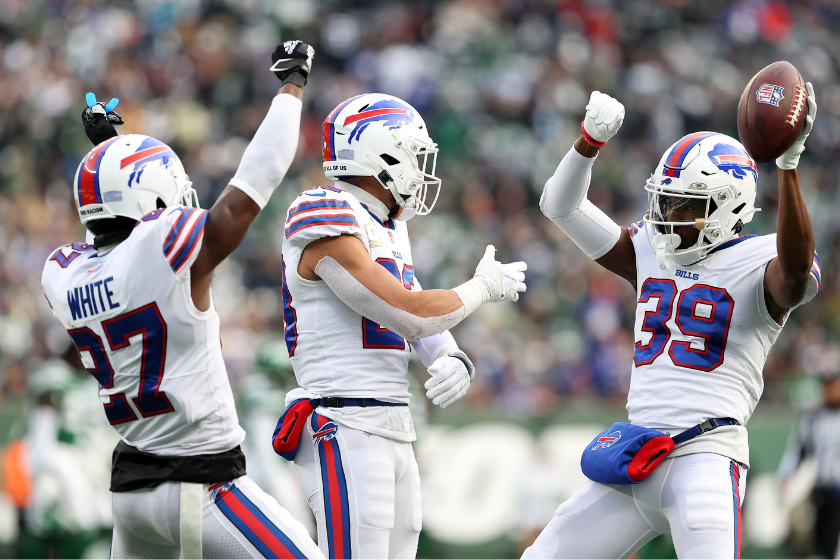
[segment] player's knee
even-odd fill
[[[732,524],[734,502],[731,485],[726,481],[707,478],[689,482],[686,486],[684,496],[685,503],[682,508],[684,525],[688,531],[727,531]]]
[[[360,461],[354,472],[355,483],[360,525],[382,529],[393,529],[395,516],[395,478],[393,465],[386,461],[377,457],[372,457],[366,461]]]

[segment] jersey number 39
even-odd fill
[[[639,303],[646,303],[652,298],[658,299],[656,308],[645,313],[641,330],[652,334],[649,342],[644,345],[640,342],[635,342],[634,362],[636,367],[650,364],[664,352],[671,338],[671,330],[666,324],[676,312],[675,322],[683,335],[700,339],[703,344],[702,349],[694,348],[686,341],[672,341],[668,353],[673,363],[678,366],[708,372],[713,370],[722,364],[735,302],[726,290],[702,284],[696,284],[680,293],[675,310],[673,304],[678,292],[676,285],[672,280],[655,279],[649,278],[642,287]]]

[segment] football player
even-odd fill
[[[413,216],[430,213],[442,181],[434,174],[437,150],[420,115],[411,105],[388,94],[363,94],[340,103],[323,123],[324,172],[336,183],[303,191],[288,210],[283,248],[283,293],[287,346],[300,388],[291,392],[273,439],[275,451],[295,462],[298,482],[316,517],[319,546],[329,558],[415,558],[421,523],[419,475],[411,444],[415,437],[409,402],[407,374],[411,342],[432,377],[424,384],[433,403],[445,407],[465,395],[475,372],[472,362],[459,348],[448,330],[486,302],[517,301],[524,284],[525,263],[502,264],[494,259],[495,248],[488,246],[473,279],[451,290],[422,290],[415,276],[406,221]]]
[[[540,203],[541,210],[594,261],[634,285],[638,299],[635,326],[635,351],[627,406],[630,423],[674,436],[698,434],[678,445],[648,477],[638,484],[617,485],[590,481],[558,508],[553,519],[522,557],[529,558],[625,558],[657,535],[670,531],[679,558],[739,558],[742,508],[749,457],[746,425],[763,390],[762,370],[767,356],[791,311],[814,297],[820,284],[820,262],[814,251],[814,236],[797,177],[797,166],[817,110],[813,90],[809,83],[807,124],[795,144],[778,159],[779,207],[777,234],[762,236],[741,234],[755,212],[757,167],[739,142],[721,133],[699,132],[685,136],[666,151],[646,185],[650,206],[643,220],[622,229],[586,198],[592,168],[599,150],[621,127],[625,107],[604,93],[592,92],[579,138],[547,182]]]
[[[116,101],[98,105],[92,97],[83,116],[88,134],[97,146],[82,159],[72,186],[81,221],[94,236],[93,244],[73,243],[58,248],[48,257],[42,277],[42,286],[55,315],[67,329],[88,371],[97,379],[107,419],[123,438],[114,450],[111,480],[114,525],[111,558],[323,558],[304,528],[247,477],[245,458],[239,446],[246,435],[239,424],[221,350],[219,323],[210,288],[214,269],[239,245],[248,228],[282,180],[294,156],[298,142],[302,94],[315,50],[298,40],[282,44],[273,55],[273,70],[283,83],[228,187],[208,211],[199,208],[190,182],[177,155],[163,142],[138,134],[117,136],[113,125],[123,122],[112,114]]]

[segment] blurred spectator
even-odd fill
[[[237,252],[217,271],[213,298],[221,316],[224,353],[235,392],[247,391],[258,332],[282,333],[280,252],[285,209],[299,191],[327,181],[321,170],[321,123],[332,108],[352,95],[377,91],[402,96],[421,111],[441,149],[438,170],[444,188],[433,214],[409,222],[417,276],[427,288],[456,285],[470,276],[476,263],[463,259],[493,242],[502,260],[527,260],[530,288],[518,304],[477,313],[456,328],[455,336],[477,366],[476,383],[459,408],[500,411],[513,416],[548,415],[571,400],[625,400],[633,341],[633,290],[586,258],[537,208],[542,187],[576,137],[590,90],[598,89],[618,98],[628,110],[624,127],[599,156],[590,191],[591,200],[625,226],[640,219],[647,207],[643,184],[665,149],[688,131],[715,130],[737,136],[735,117],[740,94],[752,75],[776,59],[790,60],[815,87],[821,111],[798,170],[824,264],[818,302],[795,311],[767,361],[763,401],[788,403],[790,382],[813,372],[815,350],[840,339],[840,282],[831,263],[840,259],[840,36],[840,4],[826,0],[707,2],[631,0],[396,0],[387,3],[345,0],[0,0],[0,432],[12,433],[27,413],[26,373],[63,354],[70,339],[53,318],[38,283],[45,260],[56,247],[85,237],[74,207],[71,186],[77,166],[90,147],[78,118],[88,90],[105,99],[118,96],[126,133],[141,132],[168,142],[180,156],[206,208],[228,183],[277,86],[268,69],[269,55],[280,40],[300,38],[314,45],[319,54],[304,101],[299,152],[286,179]],[[775,167],[760,165],[757,206],[763,208],[744,233],[774,232],[777,194]],[[101,409],[90,418],[106,423]]]
[[[840,537],[840,435],[840,362],[838,353],[834,351],[835,363],[822,373],[823,397],[819,405],[803,415],[791,436],[784,456],[778,470],[778,475],[784,486],[805,459],[814,459],[816,464],[816,479],[811,498],[815,510],[814,539],[814,553],[823,558],[838,558],[838,537]]]

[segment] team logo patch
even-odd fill
[[[366,128],[373,122],[380,122],[391,130],[407,125],[415,118],[414,111],[407,105],[394,99],[386,99],[374,103],[358,113],[347,116],[343,123],[344,127],[356,123],[348,140],[349,145],[354,139],[358,140]]]
[[[670,178],[666,178],[661,181],[662,186],[663,185],[668,185],[672,183],[672,179]]]
[[[721,170],[730,174],[736,178],[744,180],[747,176],[747,172],[751,173],[754,180],[757,180],[757,170],[755,162],[742,150],[735,146],[728,144],[720,143],[707,153],[712,162]]]
[[[135,179],[138,186],[143,172],[152,162],[157,162],[164,167],[168,168],[174,163],[176,156],[169,146],[153,138],[148,138],[143,141],[134,154],[122,159],[119,166],[121,170],[131,165],[133,166],[128,182],[128,187],[132,187],[132,183]]]
[[[601,437],[596,441],[596,445],[591,448],[592,452],[593,451],[598,448],[608,448],[615,444],[619,440],[621,436],[621,431],[616,431]]]
[[[313,439],[316,446],[323,441],[328,441],[333,439],[337,433],[338,425],[334,422],[330,420],[325,423],[319,430],[319,431],[313,434]]]
[[[758,103],[770,104],[778,107],[780,102],[784,97],[783,93],[784,87],[772,84],[764,84],[756,91],[756,95]]]

